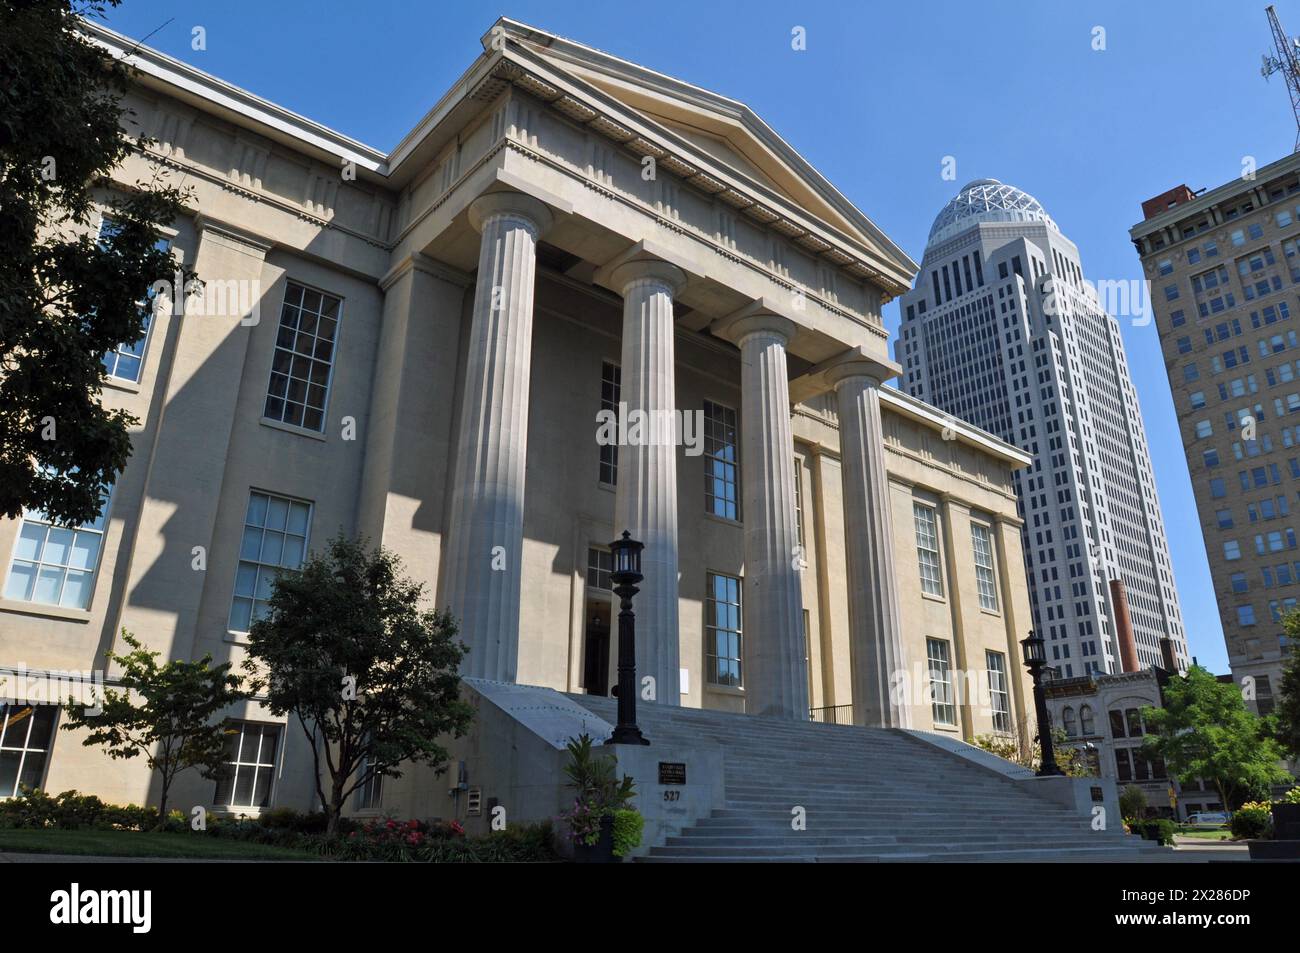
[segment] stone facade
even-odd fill
[[[1144,790],[1150,814],[1184,820],[1192,813],[1222,810],[1220,799],[1213,786],[1199,780],[1185,786],[1169,776],[1163,763],[1140,753],[1147,727],[1141,713],[1144,707],[1162,707],[1161,680],[1163,673],[1152,667],[1134,672],[1049,680],[1046,686],[1047,703],[1052,725],[1065,731],[1068,746],[1081,748],[1102,777],[1113,779],[1120,790],[1132,784]]]
[[[434,600],[463,619],[467,675],[602,695],[614,681],[607,543],[626,527],[646,542],[647,580],[638,599],[639,673],[654,675],[658,703],[933,729],[964,737],[1020,727],[1028,694],[1016,644],[1030,624],[1012,473],[1030,462],[1022,452],[883,384],[894,374],[879,308],[908,287],[914,263],[743,106],[551,35],[502,19],[465,75],[391,154],[382,154],[144,47],[134,51],[133,123],[159,140],[118,170],[122,186],[160,170],[193,186],[192,216],[175,223],[172,252],[230,299],[199,314],[159,305],[137,374],[111,379],[104,400],[141,418],[131,461],[114,488],[89,579],[32,553],[36,536],[55,532],[34,518],[0,523],[0,552],[11,554],[0,613],[0,666],[39,671],[100,669],[123,628],[169,656],[243,661],[246,630],[272,568],[289,566],[340,529],[394,549]],[[244,721],[232,791],[189,776],[177,782],[176,801],[251,814],[268,805],[310,806],[313,786],[301,732],[251,701],[232,714]],[[77,787],[116,802],[145,802],[152,781],[138,763],[110,762],[62,732],[43,751],[24,747],[24,777],[55,791]],[[686,412],[700,444],[598,444],[597,414],[607,402],[654,414]],[[358,799],[357,810],[448,816],[447,782],[415,770]],[[62,580],[27,586],[13,567],[83,580],[84,601]],[[135,44],[92,24],[91,35],[119,54]],[[922,592],[921,560],[939,574],[938,592]]]

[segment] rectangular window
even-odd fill
[[[997,583],[990,528],[982,524],[971,522],[971,532],[977,583],[981,608],[992,611],[998,611]]]
[[[594,589],[612,591],[612,582],[610,577],[612,572],[612,553],[607,549],[596,547],[588,547],[587,554],[586,586]]]
[[[956,725],[956,719],[951,680],[949,646],[946,641],[937,639],[927,639],[928,676],[934,723],[942,725]]]
[[[738,484],[739,480],[739,451],[735,409],[706,400],[704,404],[705,424],[706,512],[734,521],[740,519]]]
[[[914,502],[914,522],[920,577],[923,592],[934,595],[943,596],[943,587],[938,538],[938,515],[933,508]]]
[[[9,599],[79,609],[88,608],[97,571],[112,489],[103,496],[99,514],[94,521],[74,527],[56,526],[43,512],[26,510],[16,539],[3,597]]]
[[[354,793],[354,806],[356,810],[367,810],[376,809],[381,806],[383,776],[376,774],[361,783]],[[362,758],[358,770],[358,776],[364,778],[371,765],[369,754]]]
[[[988,674],[988,684],[990,696],[990,705],[994,730],[1001,733],[1011,733],[1011,721],[1008,686],[1006,676],[1005,658],[1002,653],[986,650],[986,663]]]
[[[1128,749],[1116,749],[1115,753],[1117,772],[1117,779],[1120,781],[1129,781],[1133,780],[1133,772]]]
[[[280,570],[298,570],[307,551],[312,504],[253,490],[250,496],[241,542],[234,595],[229,621],[231,632],[248,632],[252,623],[265,615],[276,572]]]
[[[274,354],[264,414],[268,419],[318,432],[323,432],[342,299],[290,282],[286,289]]]
[[[707,576],[706,622],[706,675],[711,684],[735,687],[742,686],[742,623],[741,584],[738,578],[710,572]]]
[[[18,796],[24,788],[39,788],[43,785],[45,769],[52,742],[58,706],[53,704],[37,705],[0,703],[0,799]]]
[[[618,414],[621,391],[621,366],[610,362],[602,362],[601,393],[601,410]],[[618,447],[616,443],[600,444],[599,451],[599,482],[612,486],[617,484],[617,471]]]
[[[269,805],[276,764],[276,756],[280,734],[280,725],[249,722],[236,722],[234,732],[228,737],[225,762],[218,778],[214,795],[214,805],[220,807],[240,807],[259,808]]]
[[[145,312],[142,333],[134,342],[123,343],[105,353],[101,360],[109,377],[136,383],[140,381],[141,373],[153,316],[153,295],[152,290],[140,305]],[[103,218],[99,234],[100,241],[116,229],[116,225],[108,218]],[[155,250],[166,251],[170,249],[171,242],[169,238],[162,238],[155,245]]]

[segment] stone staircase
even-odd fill
[[[725,805],[651,849],[644,862],[930,862],[1136,861],[1165,855],[1167,849],[1123,833],[1119,818],[1112,818],[1107,831],[1092,831],[1088,818],[1024,789],[1023,785],[900,731],[781,721],[713,711],[642,704],[637,721],[651,742],[688,745],[710,740],[724,747]],[[610,722],[616,722],[615,699],[571,694],[570,699]],[[792,809],[805,808],[806,830],[792,830]]]

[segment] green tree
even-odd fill
[[[1144,753],[1161,756],[1170,774],[1184,784],[1200,777],[1214,784],[1226,810],[1233,810],[1250,793],[1287,777],[1279,764],[1283,752],[1260,719],[1246,708],[1238,686],[1220,682],[1203,667],[1193,666],[1184,678],[1172,678],[1164,690],[1164,708],[1146,707],[1141,711],[1149,732],[1144,744]]]
[[[171,785],[180,772],[196,767],[204,778],[214,779],[222,768],[231,720],[216,717],[234,703],[248,697],[240,688],[242,678],[231,673],[229,663],[213,667],[211,654],[197,661],[174,660],[158,665],[159,653],[147,650],[138,639],[124,629],[120,635],[132,651],[122,656],[108,652],[109,662],[121,667],[120,690],[105,688],[99,705],[71,701],[65,707],[64,730],[88,729],[85,746],[103,745],[112,759],[128,759],[143,755],[150,768],[161,776],[158,828],[166,822]]]
[[[1121,817],[1125,819],[1141,819],[1145,816],[1148,805],[1146,793],[1139,785],[1129,784],[1121,790],[1119,798]]]
[[[1278,690],[1274,715],[1275,737],[1292,761],[1300,762],[1300,651],[1291,650]],[[1292,612],[1282,622],[1292,644],[1300,644],[1300,612]]]
[[[26,508],[45,511],[55,522],[75,524],[92,520],[99,511],[101,496],[125,466],[131,451],[129,431],[139,420],[122,410],[107,410],[101,401],[105,352],[141,338],[152,307],[149,292],[155,281],[174,278],[171,254],[158,246],[164,226],[181,214],[186,194],[158,179],[140,183],[109,203],[113,226],[100,238],[93,233],[97,193],[110,186],[109,174],[149,140],[134,139],[126,132],[121,101],[132,71],[78,33],[78,16],[101,16],[106,2],[77,3],[66,0],[0,0],[0,253],[0,516],[15,518]]]
[[[347,797],[374,777],[400,777],[402,763],[426,763],[441,773],[448,754],[438,741],[444,735],[462,736],[472,720],[472,709],[460,699],[458,667],[466,649],[456,638],[457,626],[450,614],[419,608],[424,586],[402,577],[399,557],[381,548],[370,552],[364,541],[352,541],[341,534],[330,540],[324,554],[312,554],[298,572],[281,572],[275,580],[266,616],[252,624],[245,667],[254,677],[254,691],[266,693],[268,707],[277,714],[291,713],[302,727],[314,759],[317,792],[327,817],[327,831],[334,834]]]

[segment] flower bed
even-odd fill
[[[268,811],[255,820],[208,814],[205,831],[192,831],[189,817],[172,810],[163,826],[165,832],[231,840],[309,852],[325,858],[349,861],[373,861],[454,863],[469,862],[546,862],[556,860],[551,824],[517,825],[479,837],[468,837],[459,821],[429,822],[414,819],[402,821],[388,818],[360,823],[344,818],[339,836],[326,836],[324,815],[283,808]],[[108,805],[95,796],[68,791],[52,797],[36,789],[16,798],[0,801],[0,828],[12,829],[150,831],[157,826],[158,811],[151,807]]]

